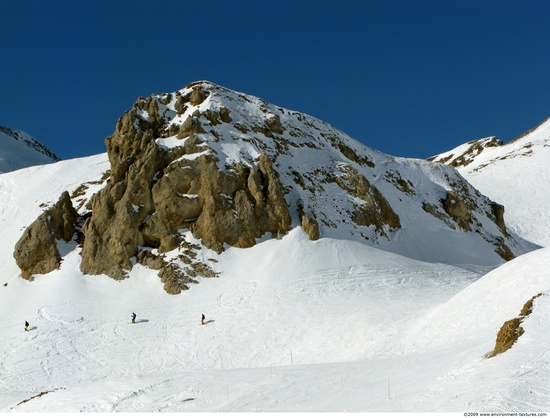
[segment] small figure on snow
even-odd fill
[[[132,313],[132,323],[135,324],[136,322],[135,323],[136,315],[135,313]]]
[[[29,332],[27,331],[29,331],[29,325],[28,321],[25,321],[25,331]]]
[[[206,315],[202,314],[201,324],[203,325],[205,324],[204,320],[205,322],[205,316]]]

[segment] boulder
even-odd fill
[[[42,213],[25,231],[15,247],[13,254],[17,264],[21,270],[21,274],[23,278],[32,280],[32,274],[44,274],[52,271],[58,268],[61,262],[61,257],[57,245],[57,240],[63,240],[68,243],[74,236],[79,216],[73,207],[69,194],[66,190],[55,205]]]

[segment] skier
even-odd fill
[[[202,314],[201,324],[203,325],[205,324],[204,320],[205,322],[205,316],[206,315]]]
[[[132,323],[135,324],[136,314],[134,313],[132,313]]]
[[[25,321],[25,331],[29,332],[27,331],[29,331],[29,325],[28,321]]]

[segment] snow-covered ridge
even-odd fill
[[[430,161],[439,162],[447,164],[457,168],[464,168],[468,166],[467,171],[471,172],[480,170],[487,166],[502,160],[513,158],[529,157],[538,149],[550,147],[550,117],[540,124],[511,141],[505,144],[499,139],[495,137],[490,137],[472,141],[457,147],[452,150],[439,154],[428,159]]]
[[[31,166],[51,163],[61,160],[56,155],[45,147],[24,131],[12,129],[7,127],[0,126],[0,173],[12,171]]]
[[[504,144],[488,139],[474,141],[432,158],[431,160],[455,166],[460,173],[483,194],[504,205],[506,222],[516,233],[529,240],[543,246],[550,246],[550,213],[547,209],[550,205],[550,163],[550,119],[546,119],[544,122],[509,143]],[[470,152],[472,148],[479,150],[475,155]],[[491,146],[487,146],[488,141]]]

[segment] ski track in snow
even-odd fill
[[[406,274],[398,268],[353,266],[343,269],[329,269],[286,279],[249,279],[241,283],[217,283],[223,290],[211,297],[205,290],[200,305],[207,314],[207,325],[200,325],[200,308],[193,303],[193,290],[180,297],[158,297],[173,302],[162,306],[152,301],[138,308],[118,308],[116,304],[128,305],[122,301],[81,301],[73,299],[39,307],[30,322],[37,325],[17,346],[24,354],[11,364],[3,360],[5,387],[32,393],[47,389],[72,387],[126,378],[132,381],[142,376],[146,381],[155,375],[160,381],[123,394],[110,404],[86,405],[82,411],[185,410],[198,405],[195,401],[171,403],[174,397],[182,398],[181,394],[164,393],[174,383],[185,378],[166,378],[167,373],[186,375],[190,369],[207,375],[211,371],[246,370],[252,379],[257,368],[286,368],[304,364],[350,361],[390,354],[391,341],[404,329],[396,330],[393,325],[397,316],[418,312],[417,298],[431,286],[439,291],[431,299],[440,302],[477,278],[477,274],[462,270],[462,280],[448,278],[449,267],[442,266]],[[15,410],[34,410],[32,406],[53,398],[66,396],[68,389],[34,399],[19,406]],[[383,320],[377,319],[376,310],[389,301],[400,308]],[[3,312],[6,321],[15,324],[21,313]],[[19,339],[20,331],[14,324],[9,331],[11,341]],[[138,311],[137,324],[131,324],[129,312]],[[222,405],[228,396],[222,393],[216,399]],[[29,380],[39,383],[36,387],[26,387]],[[298,298],[309,301],[303,304],[292,303]],[[199,397],[192,390],[184,398]],[[205,282],[193,289],[198,290],[210,284]],[[2,358],[7,360],[11,354],[4,351]],[[217,401],[210,399],[207,408]],[[422,278],[426,281],[420,285],[418,279]],[[361,307],[350,311],[349,306]],[[175,299],[186,299],[173,304]]]
[[[140,267],[131,278],[119,283],[105,277],[75,277],[77,264],[69,259],[53,277],[39,277],[30,286],[25,282],[9,285],[25,287],[28,301],[0,308],[2,341],[11,341],[0,346],[0,370],[4,388],[0,395],[0,411],[68,412],[297,411],[474,411],[541,410],[547,407],[549,344],[534,335],[550,336],[539,320],[525,321],[526,334],[517,350],[489,360],[483,357],[492,347],[498,326],[519,313],[517,305],[500,314],[493,325],[480,324],[487,338],[472,329],[471,335],[450,334],[434,344],[426,341],[440,338],[433,330],[417,328],[439,309],[444,309],[460,331],[460,311],[468,308],[451,301],[479,283],[483,270],[402,260],[396,264],[394,256],[370,249],[366,257],[379,256],[369,263],[314,270],[303,269],[292,274],[274,272],[262,275],[253,269],[244,277],[239,272],[224,278],[205,279],[177,297],[165,294],[154,272]],[[548,298],[541,297],[535,307],[541,319],[548,314]],[[521,353],[535,341],[540,346],[533,357]],[[509,277],[533,273],[509,265]],[[30,319],[31,332],[23,332],[22,317]],[[131,324],[131,311],[137,312],[137,324]],[[207,316],[206,326],[199,323],[202,312]],[[230,257],[220,264],[236,262],[238,258]],[[292,246],[293,237],[281,243]],[[41,293],[47,282],[49,294]],[[266,241],[266,247],[281,245]],[[489,298],[491,292],[480,291]],[[512,359],[524,355],[523,361]]]

